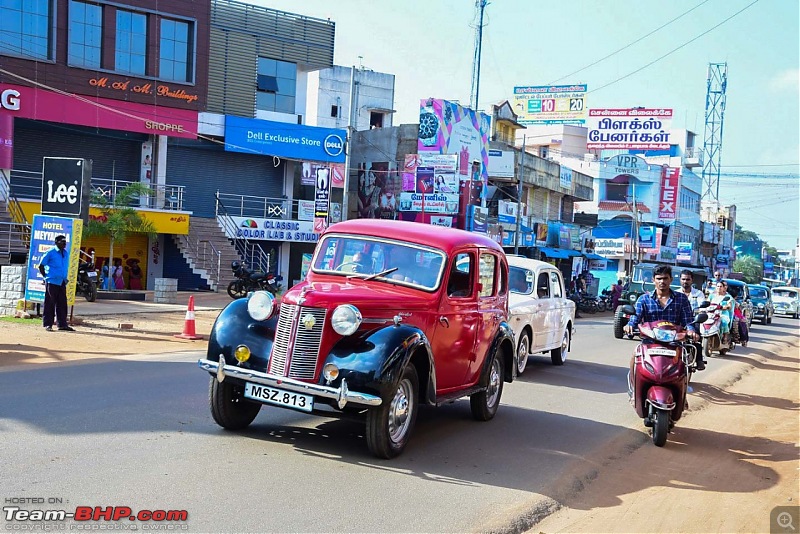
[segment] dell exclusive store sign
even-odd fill
[[[225,116],[225,150],[253,154],[261,154],[299,160],[338,163],[345,163],[345,149],[346,131],[342,130],[316,127],[232,116]]]

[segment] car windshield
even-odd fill
[[[776,289],[777,290],[773,290],[773,296],[777,296],[787,298],[796,298],[796,293],[788,290],[784,290]]]
[[[361,236],[332,234],[324,237],[317,246],[312,264],[312,270],[317,273],[335,274],[355,278],[373,279],[431,290],[437,288],[442,277],[445,254],[440,250],[406,242]]]
[[[635,282],[640,282],[653,283],[653,272],[654,266],[649,266],[637,265],[634,267],[634,271],[632,280]]]
[[[509,266],[509,289],[511,293],[526,294],[531,294],[533,290],[534,279],[534,275],[533,271],[521,267]]]
[[[767,290],[763,288],[750,288],[750,293],[752,298],[759,299],[767,299],[768,297]]]

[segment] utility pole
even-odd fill
[[[520,156],[520,159],[517,188],[517,201],[516,224],[514,248],[514,255],[518,254],[520,225],[521,217],[521,200],[523,188],[522,186],[524,171],[524,158],[526,147],[526,137],[524,134],[522,149]]]
[[[715,210],[719,210],[719,185],[724,115],[726,103],[727,73],[727,63],[710,63],[708,69],[706,102],[705,109],[705,121],[704,144],[705,159],[702,174],[704,189],[702,200],[715,202]]]
[[[347,137],[345,159],[344,186],[342,204],[342,220],[347,220],[349,216],[350,178],[352,160],[351,156],[353,145],[353,134],[355,130],[353,123],[354,110],[357,101],[356,84],[357,83],[355,75],[356,68],[354,65],[351,70],[350,92],[349,113],[347,127]]]
[[[484,15],[484,9],[488,4],[488,0],[476,0],[475,6],[478,12],[479,23],[476,30],[476,38],[474,52],[473,68],[471,86],[471,95],[470,108],[478,112],[479,100],[480,72],[482,47],[482,34]]]
[[[632,253],[631,276],[632,276],[634,267],[638,262],[639,257],[638,244],[639,227],[638,214],[638,208],[636,203],[635,182],[632,185],[633,214],[632,235]]]

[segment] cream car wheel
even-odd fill
[[[517,367],[518,375],[521,375],[524,371],[527,365],[528,356],[530,352],[530,336],[527,331],[523,331],[519,342],[517,351],[518,359],[518,363]]]

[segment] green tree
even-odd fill
[[[151,196],[151,189],[144,184],[133,182],[116,191],[111,197],[106,190],[94,189],[91,195],[91,204],[102,212],[102,217],[90,219],[84,227],[83,238],[98,237],[107,237],[110,243],[109,250],[109,261],[113,263],[114,256],[113,251],[115,243],[124,243],[127,233],[144,233],[151,237],[156,236],[156,229],[153,223],[140,215],[135,208],[141,198]]]
[[[757,233],[752,231],[746,230],[737,223],[735,226],[734,240],[738,242],[741,241],[746,241],[761,240]]]
[[[757,259],[751,256],[745,256],[735,259],[733,266],[734,272],[741,272],[746,283],[752,284],[759,283],[763,278],[763,268],[761,262]]]

